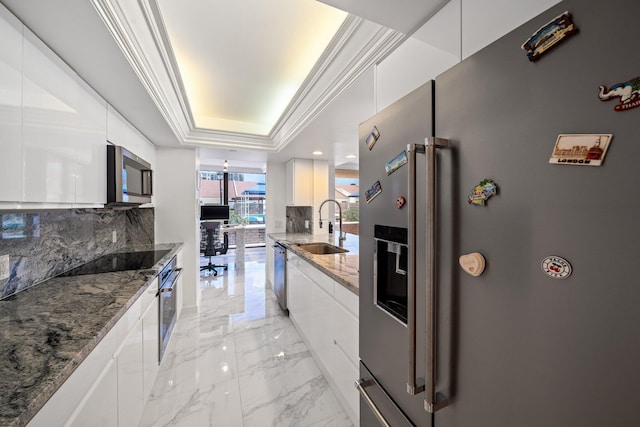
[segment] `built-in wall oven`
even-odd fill
[[[172,331],[177,319],[177,287],[180,275],[182,274],[182,268],[177,268],[177,259],[174,257],[168,262],[159,275],[159,287],[158,291],[159,303],[159,362],[161,361],[169,340]]]

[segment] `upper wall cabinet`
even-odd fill
[[[151,164],[153,169],[155,163],[155,146],[141,133],[114,109],[111,105],[107,105],[107,138],[108,142],[125,147],[127,149]]]
[[[25,188],[23,202],[72,203],[106,203],[106,102],[99,96],[37,37],[25,27],[23,51],[23,144]]]
[[[313,206],[314,198],[314,171],[313,160],[305,159],[291,159],[286,164],[286,181],[285,185],[286,195],[286,204],[289,206],[295,205],[302,206]]]
[[[0,201],[16,201],[22,199],[23,187],[22,183],[23,169],[21,135],[22,108],[22,24],[4,8],[0,7],[0,68],[0,184]]]

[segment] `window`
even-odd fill
[[[353,170],[335,169],[335,199],[341,204],[343,216],[343,231],[353,234],[359,234],[359,174],[357,170]],[[337,210],[335,215],[338,215]]]
[[[245,173],[228,173],[213,171],[200,171],[200,204],[229,204],[231,211],[230,224],[265,224],[265,201],[266,197],[265,174]],[[225,174],[227,181],[225,186]],[[227,194],[224,193],[227,188]]]

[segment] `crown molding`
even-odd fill
[[[140,16],[128,16],[124,13],[123,0],[91,0],[91,2],[145,89],[182,145],[206,146],[222,148],[243,148],[255,150],[279,151],[289,143],[335,99],[371,67],[381,61],[406,39],[406,35],[351,15],[347,17],[337,33],[268,135],[256,135],[196,127],[176,61],[164,24],[157,0],[137,0]]]

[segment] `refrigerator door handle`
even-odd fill
[[[428,312],[426,317],[427,345],[426,375],[428,379],[426,383],[426,396],[424,402],[425,410],[431,414],[447,406],[449,402],[448,398],[441,393],[436,392],[436,334],[437,298],[436,294],[437,288],[436,265],[437,218],[436,199],[437,176],[436,169],[436,149],[450,146],[449,140],[438,138],[427,138],[425,142],[427,153],[427,212],[428,216],[427,223],[427,298],[426,305]]]
[[[425,154],[425,144],[407,144],[408,162],[408,187],[407,208],[409,217],[408,220],[408,267],[407,284],[408,288],[407,293],[407,320],[409,347],[409,359],[408,370],[407,393],[410,395],[416,395],[424,391],[425,385],[417,385],[416,372],[416,241],[417,239],[416,230],[416,157],[417,153]]]
[[[374,385],[376,383],[372,380],[358,379],[354,384],[357,389],[360,393],[382,426],[387,427],[392,427],[389,423],[373,401],[365,389],[366,387]]]

